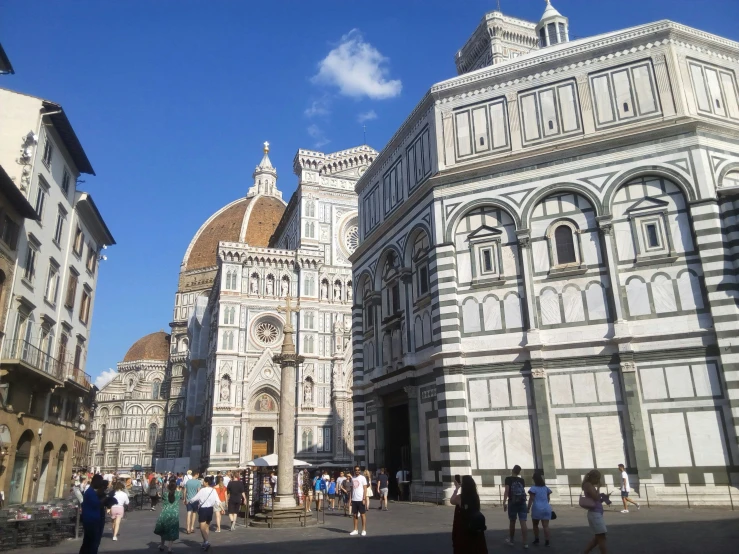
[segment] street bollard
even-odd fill
[[[690,509],[691,508],[688,491],[687,484],[685,484],[684,487],[685,487],[685,491],[687,503],[687,507]]]

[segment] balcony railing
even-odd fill
[[[66,378],[75,382],[81,386],[87,389],[91,388],[91,377],[80,369],[78,368],[74,368],[72,365],[66,364]]]
[[[6,339],[3,347],[2,358],[4,362],[11,361],[20,361],[37,370],[47,374],[56,379],[62,380],[62,365],[59,360],[49,355],[27,341],[23,339]]]

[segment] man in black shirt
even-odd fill
[[[507,511],[509,519],[509,538],[504,542],[513,547],[515,533],[516,519],[520,521],[523,545],[527,546],[527,499],[524,479],[520,477],[521,467],[515,464],[512,471],[512,475],[505,478],[505,489],[503,501],[503,505],[504,511]]]
[[[242,503],[246,505],[246,498],[244,484],[241,479],[234,478],[230,480],[227,487],[228,501],[228,513],[231,524],[231,530],[233,531],[236,524],[236,520],[241,508]]]
[[[381,502],[379,509],[381,510],[388,511],[388,507],[387,505],[388,501],[389,477],[385,468],[382,468],[377,478],[377,493],[380,498]]]

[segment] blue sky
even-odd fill
[[[98,176],[84,176],[84,188],[92,194],[118,243],[101,263],[87,371],[94,377],[116,364],[135,340],[150,332],[169,328],[179,269],[186,247],[203,221],[228,202],[246,194],[265,139],[273,145],[270,156],[278,171],[278,185],[287,200],[296,187],[291,162],[298,147],[337,151],[363,143],[362,123],[367,125],[367,143],[380,150],[432,83],[454,76],[454,56],[486,12],[495,8],[496,0],[376,0],[370,3],[350,0],[274,0],[270,2],[215,0],[36,1],[4,0],[0,16],[0,39],[17,73],[0,79],[0,86],[43,97],[63,104]],[[670,19],[739,41],[739,0],[552,0],[555,7],[570,19],[570,35],[583,37],[662,19]],[[535,21],[543,14],[545,0],[501,0],[502,12]]]

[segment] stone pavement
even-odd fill
[[[451,530],[453,511],[451,507],[398,503],[391,503],[389,513],[373,509],[368,513],[368,536],[350,537],[351,519],[338,512],[326,512],[324,525],[302,529],[258,529],[239,527],[233,533],[225,529],[219,534],[211,533],[211,553],[222,554],[324,554],[349,549],[350,554],[412,554],[451,553]],[[701,508],[696,509],[655,507],[624,514],[614,511],[605,512],[608,529],[609,553],[704,554],[737,552],[739,541],[739,511],[733,512],[729,509]],[[99,552],[157,553],[158,537],[152,533],[157,514],[150,511],[128,513],[117,542],[111,541],[111,529],[107,528]],[[590,537],[585,511],[578,508],[554,507],[559,519],[552,522],[552,547],[544,552],[579,553]],[[490,553],[523,551],[518,530],[515,549],[507,547],[502,543],[507,535],[507,518],[500,507],[486,507],[482,508],[487,520],[488,530],[486,534]],[[173,548],[175,552],[199,552],[200,534],[182,535]],[[67,554],[79,552],[80,541],[68,541],[57,546],[33,550],[36,554]],[[17,550],[15,554],[27,554],[32,550]],[[529,552],[538,551],[537,547],[530,547]],[[529,542],[534,538],[529,530]],[[180,518],[184,523],[184,510]]]

